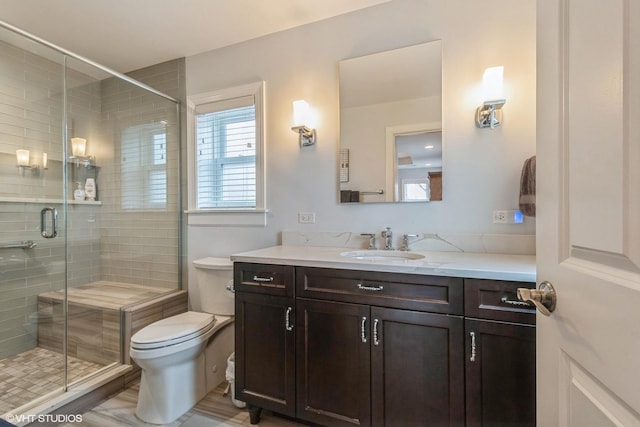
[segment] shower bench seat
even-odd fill
[[[68,355],[80,359],[105,365],[117,362],[132,364],[129,354],[129,341],[132,335],[145,326],[158,320],[188,311],[187,291],[181,290],[105,281],[99,281],[68,289],[68,322],[67,347]],[[63,304],[64,292],[60,290],[38,294],[38,346],[52,351],[63,352]]]

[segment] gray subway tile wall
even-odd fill
[[[0,243],[32,239],[39,245],[33,249],[3,249],[0,253],[0,359],[37,346],[38,294],[63,289],[66,278],[71,287],[104,280],[172,288],[178,287],[178,196],[179,128],[175,105],[114,78],[99,79],[81,67],[67,70],[68,87],[67,94],[69,135],[87,138],[88,153],[96,156],[99,171],[97,175],[98,199],[102,205],[70,204],[63,208],[62,168],[67,164],[69,179],[65,197],[71,200],[74,182],[85,178],[88,172],[84,166],[63,162],[63,70],[60,59],[49,51],[44,58],[0,41],[0,55],[3,65],[0,69]],[[135,211],[123,209],[120,202],[119,151],[120,132],[127,126],[162,120],[167,122],[168,205],[164,210]],[[150,78],[148,84],[184,93],[184,58],[140,71],[140,76]],[[44,239],[40,237],[40,211],[45,205],[59,209],[60,235],[67,234],[68,243],[65,256],[65,239]],[[15,149],[30,149],[32,158],[41,159],[43,153],[48,153],[48,169],[34,177],[28,169],[23,176],[16,166]]]

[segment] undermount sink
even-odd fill
[[[412,252],[379,250],[359,250],[353,251],[342,252],[340,255],[344,257],[362,260],[385,260],[389,261],[400,260],[414,260],[425,259],[424,255]]]

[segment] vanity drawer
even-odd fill
[[[235,291],[267,294],[293,297],[294,284],[294,267],[290,266],[266,264],[246,263],[236,262],[234,265],[234,285]]]
[[[296,296],[306,298],[321,299],[403,309],[449,314],[462,315],[463,311],[463,279],[450,277],[349,270],[302,267],[296,267]]]
[[[523,304],[517,297],[517,288],[521,287],[530,288],[535,288],[535,283],[474,279],[464,279],[465,307],[465,316],[483,319],[506,321],[518,323],[535,324],[535,307]]]

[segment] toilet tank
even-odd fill
[[[234,314],[234,294],[226,288],[233,283],[233,264],[229,258],[208,257],[192,261],[196,270],[197,282],[197,295],[190,295],[190,299],[194,310],[214,314],[225,315],[229,316]]]

